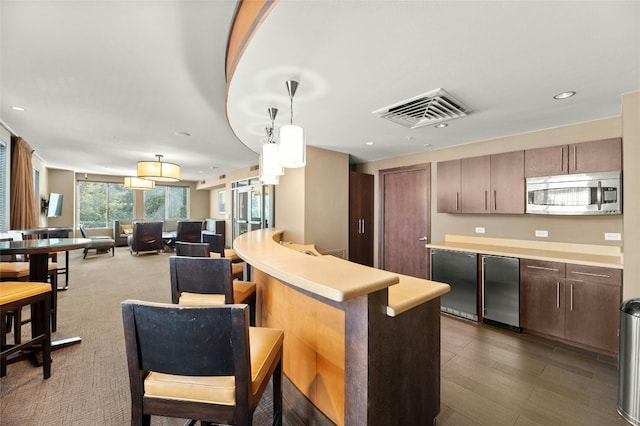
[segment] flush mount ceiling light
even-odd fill
[[[279,160],[279,144],[276,144],[274,132],[274,121],[278,111],[277,108],[270,107],[268,110],[269,116],[271,120],[271,127],[266,127],[267,142],[262,145],[262,153],[260,157],[260,179],[264,182],[263,177],[270,176],[280,176],[284,174],[284,169]]]
[[[139,161],[137,165],[137,176],[138,178],[156,181],[171,182],[179,181],[180,177],[180,168],[177,164],[162,162],[163,155],[156,153],[157,161]]]
[[[17,106],[12,106],[11,108],[16,111],[23,112],[27,110],[23,107]]]
[[[566,99],[571,97],[575,95],[577,93],[574,91],[566,91],[553,96],[554,99],[559,100]]]
[[[440,123],[435,125],[434,126],[434,127],[439,129],[440,128],[444,128],[448,126],[448,124],[444,123]]]
[[[291,112],[289,125],[282,126],[280,129],[280,137],[279,160],[281,165],[286,168],[297,168],[304,167],[306,163],[306,146],[304,138],[304,131],[302,127],[293,125],[292,121],[293,117],[293,98],[296,92],[298,85],[297,81],[288,80],[286,85],[290,99]]]
[[[124,177],[124,187],[128,189],[141,190],[149,190],[155,188],[155,182],[151,180],[141,179],[133,176],[131,177]]]

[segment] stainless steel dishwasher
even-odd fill
[[[519,258],[486,255],[482,255],[483,317],[483,322],[502,324],[519,330],[519,299],[520,293],[519,284],[520,280],[519,273]]]
[[[450,285],[450,292],[445,294],[441,298],[441,311],[454,315],[473,320],[478,322],[478,308],[477,297],[478,291],[477,280],[477,255],[474,253],[436,249],[431,249],[431,280],[448,284]]]

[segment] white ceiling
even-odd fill
[[[48,167],[120,176],[134,174],[136,162],[164,154],[164,160],[182,165],[182,179],[197,180],[256,163],[260,146],[266,139],[265,128],[269,125],[268,106],[278,107],[276,128],[290,121],[290,110],[285,81],[293,78],[301,83],[294,99],[294,123],[305,127],[307,144],[351,154],[353,162],[373,160],[611,116],[619,116],[622,93],[640,90],[640,1],[280,1],[252,39],[234,75],[226,98],[225,55],[228,33],[236,4],[232,1],[0,1],[0,120],[17,134],[25,138]],[[447,128],[437,129],[432,126],[410,129],[372,115],[373,110],[442,87],[473,110],[469,116],[449,121]],[[577,91],[577,95],[561,102],[552,96],[566,90]],[[11,106],[25,107],[25,112],[14,111]],[[190,132],[189,138],[175,132]]]

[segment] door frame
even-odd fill
[[[431,162],[426,163],[420,163],[412,165],[378,170],[378,179],[380,183],[378,190],[379,192],[379,217],[380,217],[378,229],[379,240],[378,249],[378,268],[383,270],[385,261],[384,254],[384,249],[385,243],[384,238],[385,232],[385,199],[384,195],[385,183],[385,175],[420,170],[427,170],[427,186],[426,190],[427,230],[426,234],[427,240],[425,244],[431,242],[431,191],[432,171]],[[429,274],[429,260],[425,249],[425,256],[427,256],[427,274]]]

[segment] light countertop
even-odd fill
[[[389,287],[389,298],[386,315],[395,316],[425,302],[440,296],[449,291],[449,285],[402,275],[354,263],[329,255],[311,255],[301,252],[306,250],[310,252],[317,253],[313,245],[300,245],[289,243],[279,243],[284,231],[270,228],[249,232],[241,235],[234,240],[234,249],[239,256],[249,264],[282,281],[322,297],[339,302],[371,293]]]
[[[623,259],[620,247],[537,241],[476,237],[467,236],[445,235],[445,241],[427,244],[426,248],[454,250],[484,254],[568,263],[584,265],[623,269]]]

